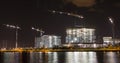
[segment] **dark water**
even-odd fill
[[[38,52],[32,52],[30,53],[26,52],[22,53],[14,52],[3,52],[5,53],[0,53],[0,63],[120,63],[120,53],[118,52],[50,52],[46,53]]]

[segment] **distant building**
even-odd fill
[[[61,45],[64,47],[68,47],[81,48],[95,48],[106,47],[108,45],[104,44],[99,44],[93,43],[95,44],[65,44]]]
[[[35,45],[36,43],[35,47],[38,48],[43,48],[41,47],[46,48],[52,48],[56,46],[60,46],[61,44],[61,37],[60,36],[50,35],[43,35],[42,37],[36,38],[36,40]]]
[[[120,39],[115,39],[115,44],[120,44]]]
[[[39,37],[35,37],[35,47],[38,48],[42,46],[40,46],[41,40],[41,38]]]
[[[108,45],[119,44],[120,44],[120,39],[114,39],[115,41],[113,44],[113,38],[111,37],[103,37],[103,43]]]
[[[96,38],[95,33],[95,29],[87,28],[67,28],[66,33],[67,34],[66,39],[66,43],[94,43]]]
[[[105,44],[109,44],[107,45],[112,44],[113,44],[113,42],[112,37],[103,37],[103,43]]]

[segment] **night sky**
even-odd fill
[[[33,26],[37,28],[41,28],[46,32],[43,34],[53,34],[62,36],[62,41],[64,41],[63,39],[65,36],[65,29],[68,27],[73,27],[76,20],[77,25],[83,25],[87,27],[96,28],[96,30],[97,40],[100,41],[101,37],[104,36],[110,36],[112,35],[111,28],[112,27],[107,17],[109,16],[113,18],[115,25],[115,36],[116,38],[120,38],[120,1],[118,0],[27,0],[18,0],[16,1],[12,0],[10,1],[0,1],[0,47],[3,47],[3,44],[7,43],[7,46],[10,47],[14,47],[15,39],[15,30],[6,27],[2,24],[6,24],[17,25],[21,27],[21,30],[19,30],[18,35],[18,39],[19,45],[20,47],[27,46],[34,46],[34,38],[35,36],[39,36],[39,33],[35,31],[31,30],[32,25]],[[76,17],[70,16],[63,14],[56,13],[52,13],[53,10],[58,11],[73,13],[81,15],[85,16],[84,17],[84,19],[80,19]]]

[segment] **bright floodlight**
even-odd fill
[[[113,24],[114,23],[111,17],[108,17],[110,22]]]
[[[85,18],[83,16],[79,16],[81,18]]]
[[[32,27],[33,30],[36,28]]]
[[[53,10],[52,12],[54,13],[57,12]]]
[[[14,26],[12,26],[12,28],[17,28]]]
[[[38,29],[36,29],[36,31],[41,31]]]
[[[11,24],[9,27],[13,28],[13,26]]]
[[[11,25],[8,24],[5,26],[9,27]]]
[[[67,15],[70,15],[70,13],[67,13]]]
[[[32,27],[32,30],[39,31],[40,31],[40,29]]]
[[[58,12],[61,14],[63,14],[63,12]]]
[[[21,28],[17,26],[16,28],[19,29]]]
[[[16,29],[20,29],[20,27],[14,25],[4,24],[5,26],[11,28]]]

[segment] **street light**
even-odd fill
[[[115,45],[115,28],[114,30],[115,25],[113,19],[110,17],[108,17],[109,20],[112,25],[112,31],[113,41],[113,45]]]
[[[14,25],[4,24],[5,26],[10,28],[15,29],[16,35],[16,41],[15,46],[17,49],[18,45],[18,29],[20,29],[20,27],[16,25]]]
[[[43,30],[38,28],[32,27],[32,30],[36,30],[34,31],[40,32],[40,37],[43,35],[44,31]]]

